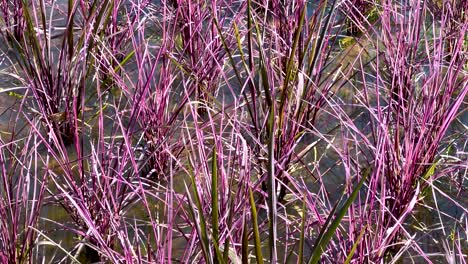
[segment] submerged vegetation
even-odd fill
[[[161,0],[157,1],[57,0],[0,0],[0,108],[0,263],[381,263],[467,263],[467,145],[468,41],[468,1],[458,0],[269,0]]]

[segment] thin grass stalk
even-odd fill
[[[249,198],[251,210],[252,223],[254,239],[254,245],[255,251],[256,261],[258,264],[262,264],[264,263],[263,259],[262,250],[262,243],[261,243],[259,230],[258,223],[257,209],[256,209],[254,197],[251,188],[249,188]]]
[[[310,258],[308,262],[310,264],[315,264],[319,262],[322,254],[326,248],[328,243],[329,243],[340,224],[342,219],[345,215],[347,213],[348,209],[352,204],[357,197],[359,192],[371,171],[368,170],[363,173],[362,177],[359,182],[343,205],[340,209],[335,216],[330,215],[329,219],[335,218],[330,222],[330,226],[325,225],[323,228],[327,230],[323,234],[323,236],[318,238],[315,245]]]
[[[213,263],[218,263],[222,260],[219,259],[219,219],[218,215],[219,211],[218,190],[218,181],[217,154],[216,147],[217,146],[213,147],[212,162],[212,166],[211,189],[211,195],[212,217],[212,234],[214,243],[217,248],[216,252],[216,256]]]
[[[305,228],[307,213],[306,208],[307,210],[306,203],[306,195],[304,195],[302,209],[301,225],[299,242],[298,263],[302,264],[304,261],[304,248],[305,234],[306,230]]]
[[[204,216],[203,209],[199,194],[197,187],[195,177],[195,173],[194,175],[193,170],[190,166],[191,180],[192,190],[195,196],[195,202],[190,202],[189,205],[192,211],[192,216],[196,219],[195,208],[196,208],[198,212],[198,216],[199,220],[198,223],[200,227],[199,233],[201,240],[201,245],[204,253],[205,259],[208,263],[213,263],[212,255],[210,251],[210,245]],[[190,200],[190,195],[189,198]]]
[[[269,224],[269,235],[270,257],[270,263],[277,263],[277,237],[278,239],[277,230],[277,193],[275,174],[275,161],[274,157],[275,143],[275,138],[274,134],[275,128],[275,108],[272,103],[268,120],[268,158],[268,202]]]

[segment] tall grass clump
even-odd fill
[[[0,5],[3,13],[2,26],[2,34],[10,51],[15,59],[17,70],[21,75],[24,83],[28,88],[27,95],[33,96],[34,100],[30,102],[29,108],[43,120],[46,129],[55,132],[61,142],[66,145],[80,138],[80,130],[83,125],[80,121],[86,108],[86,97],[87,89],[94,75],[93,69],[100,63],[106,61],[99,58],[101,54],[106,53],[101,45],[106,41],[106,49],[110,51],[113,57],[120,55],[117,49],[126,33],[125,25],[120,25],[118,9],[119,2],[103,1],[84,2],[80,1],[69,1],[65,3],[38,1],[2,1]],[[110,59],[110,65],[116,66],[116,59]],[[106,69],[105,65],[101,69]]]
[[[466,183],[466,152],[467,38],[468,23],[464,1],[321,0],[249,1],[222,0],[100,1],[0,1],[0,30],[5,44],[0,49],[12,65],[0,68],[0,101],[16,101],[0,115],[0,263],[170,263],[379,263],[434,262],[465,263],[466,215],[464,190]]]
[[[442,157],[446,151],[444,140],[451,123],[456,119],[468,91],[466,73],[463,69],[466,58],[466,21],[447,13],[457,5],[447,4],[441,20],[434,19],[428,9],[425,2],[411,1],[396,3],[389,1],[381,1],[380,12],[380,21],[375,30],[378,34],[372,42],[376,51],[376,58],[369,67],[364,65],[362,59],[356,67],[360,78],[359,83],[361,88],[357,97],[359,104],[368,111],[369,121],[370,145],[365,153],[370,153],[372,173],[369,180],[367,193],[361,196],[361,204],[350,215],[349,234],[363,240],[345,244],[342,252],[353,252],[353,257],[349,259],[362,263],[393,262],[401,258],[409,249],[422,260],[430,262],[430,259],[411,234],[410,226],[405,225],[408,219],[427,198],[426,190],[434,188],[434,184],[441,177],[451,175],[449,171],[464,169],[459,162],[448,164]],[[459,23],[460,27],[456,29],[446,29],[454,23]],[[355,129],[356,125],[344,120],[349,129]],[[450,170],[437,172],[436,168],[445,167]]]
[[[0,150],[1,182],[0,189],[1,190],[0,209],[1,220],[0,225],[0,259],[1,263],[29,263],[33,258],[35,249],[39,243],[41,234],[40,227],[40,214],[44,201],[48,177],[46,172],[40,173],[40,162],[37,160],[40,155],[37,148],[39,141],[38,137],[32,131],[22,138],[14,138],[10,142],[0,138],[1,145]]]

